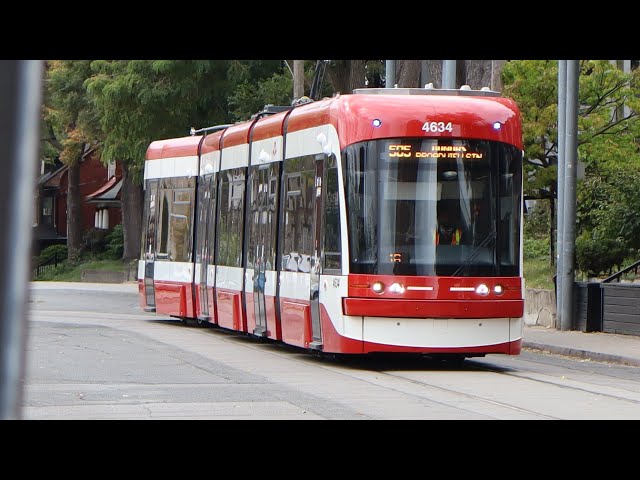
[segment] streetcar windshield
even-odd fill
[[[368,274],[460,276],[518,276],[520,269],[520,230],[522,195],[522,154],[516,147],[498,142],[462,139],[393,138],[363,142],[346,147],[342,156],[348,220],[350,263],[350,272]]]

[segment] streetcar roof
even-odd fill
[[[198,147],[203,136],[199,135],[197,136],[191,136],[169,139],[153,141],[147,149],[146,156],[146,160],[152,160],[165,158],[184,157],[198,155]]]
[[[380,138],[407,137],[424,137],[429,135],[429,124],[446,126],[447,130],[439,130],[439,137],[487,139],[507,143],[523,149],[520,113],[515,102],[492,91],[475,94],[457,91],[435,90],[432,95],[412,93],[428,89],[357,89],[354,94],[338,95],[302,105],[270,116],[239,123],[207,135],[203,147],[207,151],[220,149],[219,142],[222,136],[222,147],[249,143],[251,131],[251,124],[255,124],[253,140],[258,140],[282,135],[285,119],[287,119],[286,132],[290,133],[324,125],[332,124],[338,133],[341,149],[353,143]],[[146,160],[197,155],[202,136],[194,135],[185,137],[155,141],[149,144]]]

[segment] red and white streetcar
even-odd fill
[[[499,354],[518,355],[521,350],[524,289],[522,274],[522,134],[520,113],[514,102],[490,90],[461,90],[368,88],[292,107],[269,108],[244,123],[202,129],[187,137],[155,141],[148,148],[144,172],[145,198],[143,243],[138,275],[141,306],[159,314],[211,323],[227,329],[321,352],[358,355],[379,352],[399,352],[458,358]]]

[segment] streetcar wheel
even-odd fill
[[[449,366],[457,368],[463,366],[464,362],[465,362],[466,356],[462,355],[449,355],[451,356],[447,356],[442,359],[445,364]]]

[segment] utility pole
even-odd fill
[[[558,153],[557,166],[557,203],[556,259],[556,328],[560,327],[562,323],[562,307],[563,281],[562,283],[564,240],[564,216],[565,206],[564,202],[565,160],[565,141],[567,100],[566,96],[567,82],[567,60],[558,60],[558,130],[557,149]],[[554,239],[550,239],[552,243]]]
[[[622,68],[625,74],[630,74],[631,72],[631,60],[623,60],[623,63]],[[623,114],[625,117],[629,117],[631,113],[629,106],[625,103],[624,107],[623,108]]]
[[[456,89],[456,60],[443,60],[442,71],[442,89]]]
[[[298,99],[304,96],[304,60],[293,60],[293,98]]]
[[[393,88],[396,82],[396,77],[395,73],[396,67],[396,60],[385,60],[385,88]]]
[[[43,62],[38,60],[0,60],[0,121],[0,157],[3,161],[4,170],[0,178],[0,223],[3,227],[3,233],[0,237],[0,263],[4,271],[0,283],[0,420],[20,420],[26,355],[27,311],[30,258],[31,258],[33,202],[35,183],[36,164],[38,159]]]
[[[564,194],[563,240],[562,277],[562,287],[561,330],[571,330],[573,325],[575,267],[574,262],[575,240],[576,202],[577,161],[577,135],[579,72],[578,60],[568,60],[566,72],[566,104],[565,165]]]

